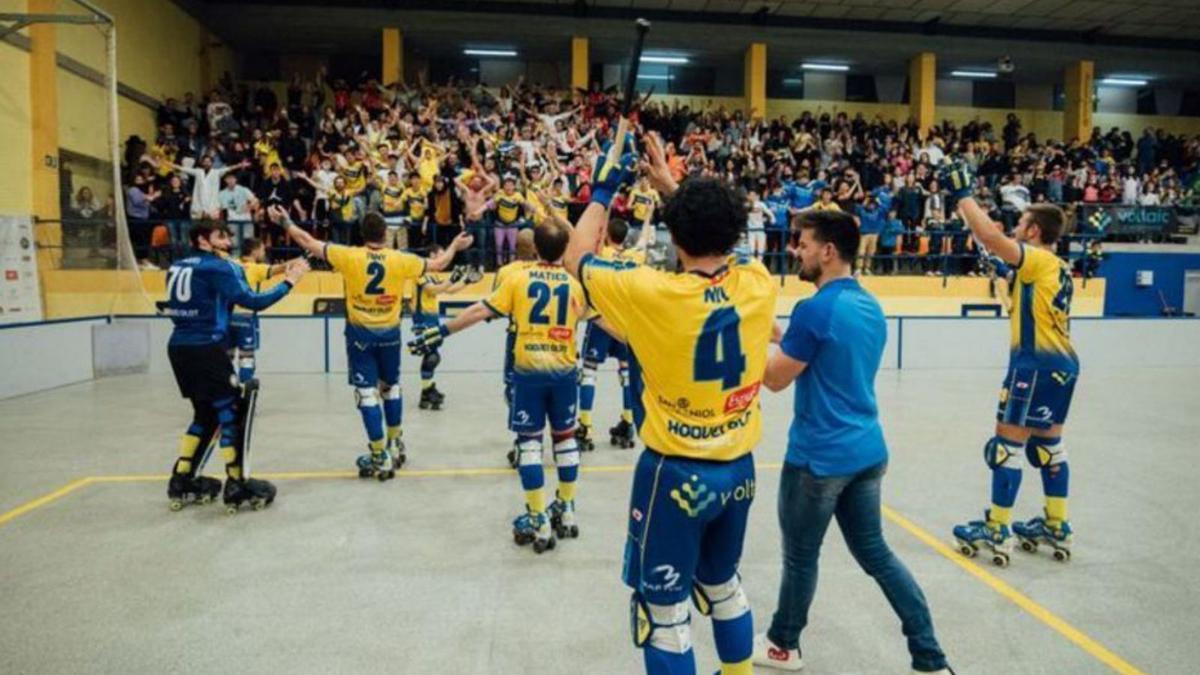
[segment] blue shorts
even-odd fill
[[[682,602],[690,596],[693,580],[708,584],[724,583],[736,574],[742,552],[748,516],[755,491],[755,470],[752,455],[748,454],[731,462],[712,462],[665,456],[647,448],[641,455],[634,473],[623,574],[624,582],[651,604],[666,605]]]
[[[389,386],[399,383],[401,340],[399,327],[381,334],[347,324],[345,333],[347,354],[349,384],[356,387],[374,387],[381,382]]]
[[[515,433],[532,434],[540,434],[548,422],[552,432],[565,432],[575,428],[578,390],[575,375],[571,375],[553,380],[542,381],[515,377],[512,383],[509,422],[509,429]]]
[[[604,363],[610,356],[619,360],[626,360],[626,349],[624,344],[599,327],[595,321],[589,321],[586,326],[584,339],[583,356],[584,362],[593,366],[598,366]]]
[[[1069,410],[1078,374],[1064,371],[1017,368],[1010,368],[1002,385],[997,414],[997,421],[1004,424],[1043,430],[1065,423]]]
[[[260,332],[258,316],[253,314],[231,313],[229,321],[229,332],[231,344],[241,351],[253,351],[259,349],[260,339]]]

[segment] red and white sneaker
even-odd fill
[[[774,644],[764,632],[755,636],[752,661],[754,665],[786,671],[800,671],[803,667],[800,651],[796,649],[785,649]]]

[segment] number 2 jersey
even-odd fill
[[[1016,265],[1012,288],[1010,369],[1030,369],[1058,371],[1077,374],[1079,370],[1079,361],[1071,343],[1068,324],[1073,291],[1073,283],[1069,267],[1052,252],[1026,244],[1021,244],[1021,258]]]
[[[515,381],[538,382],[555,382],[576,377],[577,345],[576,326],[586,313],[586,304],[581,286],[561,265],[545,263],[527,263],[506,273],[496,289],[484,302],[493,313],[510,318],[513,335],[513,369]]]
[[[426,271],[426,261],[418,256],[392,249],[360,247],[326,244],[325,257],[335,271],[342,275],[345,287],[347,323],[346,334],[352,336],[383,338],[390,340],[399,340],[400,319],[402,304],[401,299],[406,284],[421,277]]]
[[[293,287],[285,281],[263,293],[255,293],[246,282],[246,278],[238,264],[211,253],[197,251],[177,261],[168,270],[166,281],[167,298],[162,312],[174,322],[174,329],[169,341],[169,345],[210,345],[227,343],[230,314],[235,304],[254,311],[264,310],[283,298]]]
[[[581,263],[580,277],[588,300],[632,350],[631,377],[638,400],[634,413],[641,436],[647,447],[665,455],[717,461],[731,461],[751,452],[762,436],[759,395],[776,308],[778,284],[760,262],[743,257],[731,257],[726,266],[711,276],[694,273],[665,273],[629,262],[586,255]]]

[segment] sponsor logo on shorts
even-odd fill
[[[637,522],[641,522],[643,518],[642,512],[637,508],[633,508],[631,511],[631,517]]]
[[[670,490],[669,495],[681,509],[691,517],[695,518],[718,499],[718,495],[710,491],[707,486],[699,481],[698,476],[692,475],[689,481],[682,483],[679,488]]]
[[[1050,407],[1042,405],[1038,407],[1030,417],[1032,419],[1042,421],[1049,421],[1052,417],[1052,412]]]
[[[680,590],[680,585],[681,575],[672,565],[666,564],[655,566],[650,572],[651,577],[658,576],[662,576],[662,583],[648,580],[643,580],[642,585],[644,589],[657,592],[667,592]]]

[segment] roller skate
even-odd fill
[[[1007,525],[993,523],[990,519],[990,511],[985,511],[985,519],[973,521],[954,527],[953,532],[959,552],[966,557],[975,557],[982,548],[991,555],[991,562],[999,567],[1008,567],[1013,546],[1012,536]]]
[[[390,440],[388,444],[388,453],[391,458],[393,469],[398,472],[405,464],[407,460],[406,451],[406,447],[403,441],[398,437]]]
[[[532,544],[532,548],[536,553],[540,554],[547,550],[552,550],[557,543],[548,518],[545,513],[528,512],[519,516],[513,521],[513,534],[514,542],[521,546]]]
[[[193,477],[185,474],[172,474],[168,487],[169,507],[171,511],[180,511],[186,504],[208,504],[221,494],[221,481],[205,476],[197,476]]]
[[[566,501],[556,498],[549,506],[547,510],[551,525],[558,539],[577,538],[579,534],[579,529],[576,522],[574,500]]]
[[[595,445],[591,426],[580,424],[575,428],[575,437],[578,447],[581,452],[587,452],[594,451]]]
[[[629,449],[635,446],[632,424],[623,419],[618,424],[610,429],[610,443],[622,449]]]
[[[444,394],[437,390],[436,385],[432,385],[422,390],[419,404],[419,408],[423,410],[441,410],[444,400]]]
[[[356,461],[360,478],[367,478],[376,477],[381,483],[395,477],[395,467],[392,456],[385,450],[378,453],[371,452],[359,456]]]
[[[229,479],[225,481],[223,499],[227,514],[235,516],[242,504],[248,504],[256,511],[262,510],[272,503],[276,494],[276,487],[267,481],[250,478],[242,479]]]
[[[1018,540],[1023,551],[1030,553],[1036,553],[1040,544],[1045,544],[1051,547],[1053,551],[1053,557],[1060,562],[1069,562],[1071,557],[1072,530],[1068,521],[1057,522],[1058,527],[1053,527],[1048,519],[1043,517],[1036,517],[1024,522],[1015,522],[1012,529]]]

